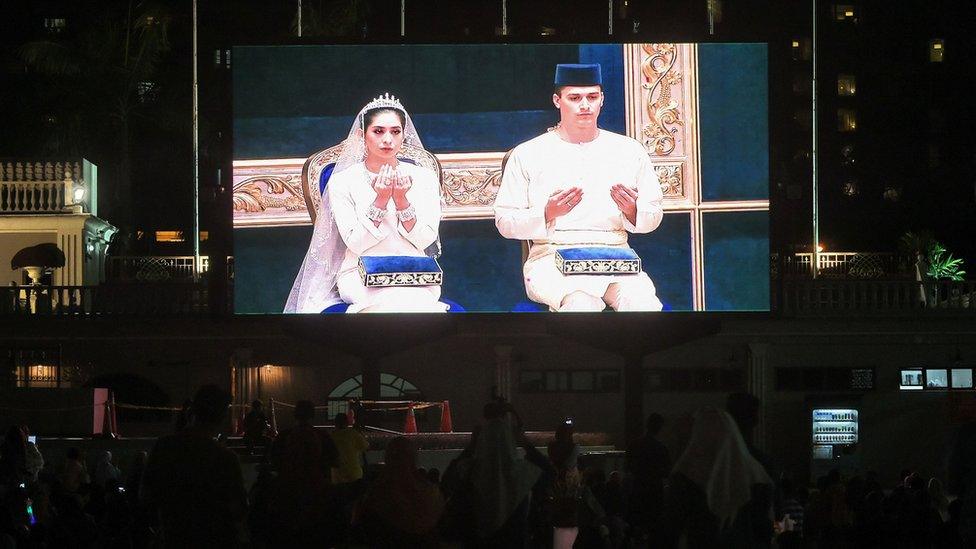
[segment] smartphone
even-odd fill
[[[36,443],[36,436],[34,435],[29,435],[27,438],[29,443],[37,444]]]

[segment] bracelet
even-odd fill
[[[366,212],[366,217],[372,221],[377,222],[382,221],[385,217],[388,212],[384,209],[377,208],[374,204],[370,204]]]
[[[401,222],[407,222],[416,219],[416,211],[415,207],[411,204],[406,208],[402,210],[397,210],[396,214],[398,218]]]

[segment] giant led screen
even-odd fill
[[[765,44],[659,44],[561,44],[245,46],[233,48],[233,212],[235,269],[234,300],[236,313],[348,314],[362,312],[476,312],[517,313],[595,311],[749,311],[769,309],[767,52]]]

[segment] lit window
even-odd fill
[[[65,30],[66,26],[66,18],[44,18],[44,27],[47,32],[52,33],[59,33]]]
[[[924,388],[922,378],[923,373],[921,369],[905,369],[900,371],[900,390],[920,390]]]
[[[945,369],[926,369],[925,373],[926,381],[926,388],[948,388],[948,371]]]
[[[841,190],[844,195],[848,197],[854,197],[860,192],[858,180],[852,178],[845,181],[842,185]]]
[[[838,132],[852,132],[857,130],[857,122],[856,111],[852,109],[838,109]]]
[[[937,63],[943,62],[944,50],[944,41],[941,39],[934,39],[929,42],[929,58],[930,62]]]
[[[839,96],[852,96],[856,95],[856,78],[854,75],[846,74],[839,74],[837,81],[837,92]]]
[[[839,22],[848,22],[857,23],[857,15],[855,6],[847,4],[837,4],[833,6],[834,19]]]
[[[185,240],[182,231],[165,230],[163,231],[155,231],[155,237],[157,242],[184,242]]]
[[[151,81],[138,81],[136,92],[140,102],[144,103],[153,102],[156,100],[158,95],[156,82]]]
[[[18,373],[17,386],[22,387],[47,388],[53,388],[58,387],[59,377],[59,369],[57,366],[49,365],[33,364],[25,367],[21,366]]]
[[[951,369],[951,376],[952,388],[965,389],[969,389],[973,388],[973,371],[970,369]]]
[[[794,38],[791,43],[791,53],[793,61],[806,61],[811,59],[812,47],[811,40],[807,38]]]
[[[209,232],[207,231],[200,231],[199,235],[199,239],[201,242],[206,241],[208,240],[209,236]]]

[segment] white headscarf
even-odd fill
[[[284,313],[320,313],[328,307],[341,302],[336,283],[337,274],[345,255],[346,247],[339,233],[333,214],[327,187],[322,195],[309,248],[284,308]],[[380,108],[391,108],[399,111],[404,115],[405,121],[403,130],[404,144],[422,148],[422,144],[411,118],[399,100],[387,93],[375,99],[363,107],[355,117],[347,137],[344,141],[342,152],[332,173],[332,177],[348,169],[361,166],[366,158],[365,133],[365,114],[370,110]],[[311,182],[313,188],[319,184]]]
[[[722,410],[707,407],[697,411],[690,441],[674,467],[674,472],[680,473],[700,487],[705,492],[709,509],[718,519],[721,530],[732,524],[739,510],[752,498],[752,486],[756,484],[773,484],[772,480],[763,467],[751,454],[732,417]]]
[[[507,417],[489,420],[480,433],[476,444],[471,479],[474,488],[477,514],[477,529],[479,537],[485,537],[501,528],[531,490],[542,472],[538,467],[524,459],[520,458],[512,426]]]

